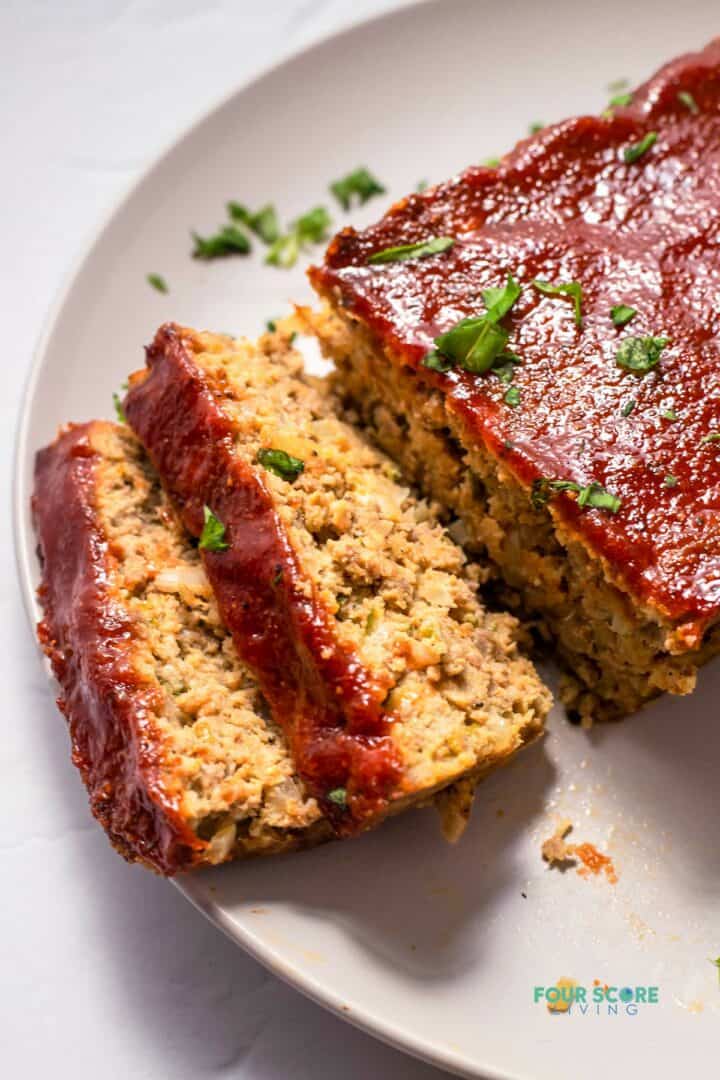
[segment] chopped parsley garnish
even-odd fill
[[[417,193],[422,193],[429,187],[429,182],[425,179],[418,181],[415,189]]]
[[[719,957],[715,959],[710,959],[710,962],[717,968],[718,972],[718,977],[720,980],[720,957]]]
[[[559,492],[576,493],[578,497],[577,502],[579,506],[605,510],[611,513],[617,513],[622,504],[621,499],[607,490],[601,485],[594,481],[584,487],[572,481],[547,478],[540,478],[534,482],[531,497],[533,503],[537,508],[546,505],[552,495]]]
[[[720,432],[712,432],[705,436],[701,440],[701,445],[708,444],[716,442],[720,442]]]
[[[227,205],[228,214],[231,219],[242,223],[252,230],[266,244],[272,244],[277,240],[280,234],[280,228],[277,213],[273,204],[267,204],[254,214],[244,205],[231,200]]]
[[[453,366],[453,361],[442,355],[436,350],[432,350],[422,359],[422,365],[427,368],[442,373],[448,372]]]
[[[535,279],[532,284],[541,292],[546,295],[568,295],[572,297],[574,302],[575,320],[576,326],[582,327],[582,287],[580,283],[575,281],[555,285],[546,281]]]
[[[503,399],[506,404],[512,407],[517,407],[520,403],[521,396],[519,388],[514,386],[510,386],[505,393]]]
[[[661,417],[666,420],[673,422],[679,420],[678,414],[672,408],[668,408],[661,411]]]
[[[293,483],[304,470],[305,466],[303,461],[279,449],[263,448],[258,451],[257,460],[263,467],[289,483]]]
[[[629,84],[629,80],[626,78],[620,78],[613,81],[607,85],[607,90],[612,93],[620,91],[626,88]]]
[[[626,163],[631,164],[637,162],[655,143],[657,139],[657,132],[648,132],[639,142],[638,142],[626,148],[623,153],[623,158]]]
[[[204,526],[199,541],[199,548],[207,551],[219,552],[227,550],[228,544],[225,539],[225,526],[206,504],[204,507]]]
[[[696,101],[692,94],[687,91],[679,91],[677,94],[677,98],[693,115],[697,115],[700,111]]]
[[[546,126],[543,122],[535,121],[529,125],[529,134],[531,135],[539,133]]]
[[[279,235],[270,247],[265,262],[286,269],[294,266],[301,251],[307,244],[321,242],[327,238],[327,234],[332,222],[329,214],[325,207],[318,206],[295,220],[290,225],[287,233]]]
[[[465,370],[474,373],[482,373],[489,370],[498,356],[503,352],[508,340],[508,333],[487,316],[471,317],[463,319],[450,330],[435,339],[435,343],[439,352],[456,363]]]
[[[464,318],[448,331],[435,338],[436,351],[447,359],[457,364],[465,370],[475,373],[482,373],[489,370],[504,351],[509,337],[508,332],[497,324],[508,313],[520,295],[521,288],[509,273],[505,287],[488,289],[483,292],[483,299],[489,309],[484,316]]]
[[[628,337],[622,341],[616,353],[616,362],[619,367],[639,375],[644,375],[655,367],[658,363],[663,350],[669,342],[668,338],[652,337]]]
[[[620,107],[624,107],[628,106],[632,103],[633,97],[632,93],[627,92],[619,94],[611,98],[608,104],[610,108]]]
[[[268,332],[273,333],[276,331],[277,327],[276,321],[273,319],[266,321],[266,328]]]
[[[625,325],[633,319],[637,313],[637,309],[627,305],[621,304],[612,307],[610,313],[613,324],[617,327],[621,327]]]
[[[490,157],[485,159],[481,164],[488,168],[497,168],[501,163],[501,159],[496,157]]]
[[[679,483],[678,479],[673,475],[669,474],[664,477],[663,486],[667,488],[674,488]]]
[[[359,205],[364,205],[372,196],[385,194],[386,188],[364,167],[360,167],[342,178],[330,184],[330,190],[346,212],[350,209],[354,198],[358,200]]]
[[[506,351],[502,353],[498,356],[491,369],[492,373],[497,376],[502,383],[508,385],[512,382],[515,374],[515,368],[522,365],[521,358],[514,353]]]
[[[413,259],[419,259],[442,253],[448,250],[454,245],[455,241],[453,237],[445,236],[436,236],[416,243],[387,248],[375,253],[368,258],[368,263],[372,265],[405,261]]]
[[[629,417],[635,408],[637,403],[635,399],[628,399],[623,406],[621,411],[622,417]]]
[[[326,797],[328,801],[333,803],[343,809],[347,809],[348,803],[347,790],[343,787],[338,787],[328,792]]]
[[[513,274],[508,274],[507,283],[502,287],[491,287],[482,291],[482,298],[487,308],[486,318],[493,322],[499,321],[509,312],[521,294],[521,288],[511,275]]]
[[[120,395],[115,391],[113,394],[113,402],[118,422],[124,424],[128,423]]]
[[[160,274],[154,273],[148,273],[146,278],[147,283],[158,292],[166,294],[169,290],[165,279]]]
[[[192,235],[195,246],[192,252],[192,257],[197,259],[210,260],[235,254],[246,255],[251,252],[251,245],[247,235],[236,226],[231,224],[221,227],[216,234],[208,237],[202,237],[193,231]]]

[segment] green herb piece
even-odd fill
[[[290,268],[295,264],[301,251],[307,244],[320,242],[327,239],[327,234],[332,222],[329,214],[325,207],[318,206],[295,220],[290,225],[287,233],[279,236],[270,247],[265,262],[283,268]]]
[[[204,238],[193,231],[192,235],[195,246],[192,252],[192,257],[197,259],[210,260],[235,254],[248,255],[251,250],[251,245],[247,235],[234,225],[225,225],[216,234]]]
[[[572,297],[574,302],[575,322],[577,327],[582,327],[582,287],[580,283],[575,281],[555,285],[546,281],[540,280],[534,280],[533,285],[542,293],[546,295],[568,295]]]
[[[348,803],[347,790],[343,787],[338,787],[328,792],[326,797],[328,801],[333,803],[342,809],[347,809]]]
[[[126,424],[127,422],[127,418],[122,403],[120,395],[115,391],[112,396],[117,419],[119,423]]]
[[[423,193],[429,187],[429,182],[425,179],[418,181],[415,189],[417,193]]]
[[[701,445],[708,444],[716,442],[720,442],[720,432],[713,432],[703,437],[700,442]]]
[[[655,143],[657,139],[657,132],[652,131],[648,133],[638,142],[626,148],[623,153],[624,162],[630,164],[637,162]]]
[[[622,504],[621,498],[607,491],[602,485],[594,481],[584,487],[572,481],[547,478],[540,478],[534,482],[531,497],[533,503],[537,508],[546,505],[552,495],[559,492],[576,493],[578,497],[577,502],[579,506],[605,510],[611,513],[617,513]]]
[[[611,307],[610,313],[613,324],[617,327],[621,327],[625,325],[633,319],[637,313],[636,309],[627,305],[622,304]]]
[[[266,327],[269,333],[274,333],[277,329],[277,325],[275,320],[268,320],[266,323]]]
[[[307,242],[317,243],[325,240],[332,222],[330,215],[324,206],[317,206],[295,220],[292,225],[299,237],[302,243]]]
[[[436,350],[432,350],[422,359],[422,366],[441,373],[447,373],[453,366],[453,361],[443,356]]]
[[[342,178],[330,184],[329,189],[341,205],[344,210],[348,211],[351,207],[353,198],[357,198],[359,205],[364,205],[372,196],[385,194],[386,188],[364,167],[360,167]]]
[[[258,451],[257,460],[262,466],[284,480],[290,483],[294,482],[304,469],[305,465],[303,461],[279,449],[263,448]]]
[[[677,413],[671,408],[669,408],[661,411],[661,417],[666,420],[673,422],[680,419]]]
[[[416,243],[387,248],[377,252],[370,256],[367,262],[371,265],[406,261],[413,259],[419,259],[442,253],[450,249],[455,243],[454,238],[447,236],[437,236]]]
[[[250,226],[265,244],[272,244],[276,240],[280,233],[280,228],[276,210],[272,204],[268,204],[255,214],[250,221]]]
[[[692,94],[687,91],[679,91],[677,94],[677,98],[693,115],[697,115],[700,111],[696,101]]]
[[[229,217],[244,224],[259,236],[264,243],[269,245],[275,242],[280,234],[280,228],[276,210],[273,204],[267,204],[254,214],[247,207],[237,202],[232,201],[227,204],[227,209]]]
[[[445,357],[453,361],[465,370],[475,373],[482,373],[489,370],[495,361],[504,350],[509,336],[505,330],[497,325],[487,316],[464,318],[450,330],[436,338],[435,343],[439,352]]]
[[[628,417],[632,413],[635,408],[637,403],[635,399],[629,399],[622,407],[621,413],[623,417]]]
[[[481,164],[488,168],[497,168],[501,163],[501,159],[496,157],[490,157],[485,159]]]
[[[591,482],[591,484],[581,488],[578,494],[578,504],[582,507],[587,506],[593,508],[606,510],[612,513],[616,513],[620,509],[621,503],[621,499],[617,496],[607,491],[603,486],[596,482]]]
[[[608,104],[610,108],[620,107],[624,107],[628,106],[632,103],[633,97],[632,93],[625,93],[619,94],[611,98]]]
[[[718,971],[718,977],[720,981],[720,957],[719,957],[715,959],[710,959],[710,963],[717,967]]]
[[[157,291],[164,294],[167,294],[169,290],[165,279],[160,274],[154,273],[149,273],[146,277],[147,283]]]
[[[505,287],[488,289],[483,292],[483,299],[489,309],[484,316],[464,318],[448,331],[434,339],[438,353],[466,370],[475,373],[482,373],[490,370],[495,362],[505,351],[509,335],[498,323],[510,310],[520,295],[521,288],[509,273]]]
[[[512,407],[517,407],[520,403],[521,397],[520,390],[514,386],[510,386],[505,393],[503,399],[506,404]]]
[[[206,504],[204,507],[204,524],[198,545],[200,549],[206,550],[214,552],[219,552],[227,550],[228,544],[225,539],[225,526]]]
[[[626,88],[629,84],[629,80],[626,78],[620,78],[610,82],[607,86],[607,90],[612,93],[620,91]]]
[[[662,351],[669,343],[669,339],[656,337],[628,337],[622,341],[616,353],[616,362],[619,367],[639,375],[644,375],[655,367],[659,361]]]
[[[521,288],[510,273],[508,275],[507,282],[502,288],[492,287],[482,291],[482,297],[487,309],[486,318],[494,322],[499,321],[509,312],[521,294]]]
[[[515,367],[523,365],[520,357],[511,352],[505,351],[498,356],[491,369],[492,373],[504,384],[509,385],[513,380],[515,373]]]
[[[673,488],[678,485],[679,480],[674,476],[669,474],[664,477],[663,486],[667,488]]]
[[[545,128],[545,124],[541,122],[535,121],[529,125],[528,131],[530,135],[536,134]]]
[[[293,230],[280,236],[270,247],[266,256],[265,263],[284,269],[288,269],[295,265],[300,254],[301,246],[297,235]]]

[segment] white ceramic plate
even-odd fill
[[[363,839],[301,855],[198,874],[178,883],[190,900],[268,967],[339,1014],[398,1046],[466,1075],[541,1080],[642,1076],[717,1075],[720,984],[711,959],[720,953],[720,920],[717,913],[720,732],[716,721],[720,666],[705,670],[699,690],[691,699],[663,699],[631,722],[584,733],[554,714],[548,739],[482,786],[469,833],[456,849],[444,845],[431,811],[411,813]],[[322,43],[238,92],[181,139],[140,182],[98,236],[50,321],[31,378],[19,433],[16,513],[20,567],[30,607],[37,569],[27,511],[33,453],[66,420],[112,414],[111,393],[143,359],[141,347],[167,317],[201,327],[254,334],[290,300],[309,297],[301,268],[287,273],[263,266],[260,255],[204,264],[190,260],[188,229],[210,230],[219,223],[228,197],[256,206],[272,199],[286,220],[328,198],[327,182],[366,163],[390,189],[351,219],[363,224],[422,179],[439,180],[471,162],[503,151],[534,122],[603,108],[609,82],[623,75],[638,81],[675,53],[701,45],[719,30],[714,1],[581,4],[576,0],[506,0],[502,5],[458,0],[407,9]],[[623,987],[658,986],[658,1004],[555,1016],[534,999],[534,986],[551,986],[561,976]],[[539,843],[565,815],[576,823],[575,834],[613,855],[619,883],[545,869]],[[160,296],[144,282],[148,270],[164,274],[171,292]],[[338,227],[350,219],[334,208]]]

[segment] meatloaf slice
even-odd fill
[[[329,306],[312,322],[326,353],[336,361],[343,398],[423,491],[462,519],[470,543],[493,559],[501,578],[520,594],[524,611],[544,617],[570,670],[579,678],[570,702],[579,715],[623,715],[663,690],[683,695],[693,688],[698,666],[720,649],[720,440],[718,328],[720,300],[716,238],[720,228],[720,38],[701,52],[678,58],[600,117],[580,117],[550,126],[517,146],[496,168],[474,166],[443,184],[397,202],[380,222],[361,232],[347,228],[332,241],[323,265],[310,270],[311,281]]]
[[[435,520],[430,508],[399,483],[395,466],[334,414],[329,399],[301,374],[302,360],[283,333],[264,337],[257,345],[166,324],[147,351],[148,369],[133,376],[124,406],[129,421],[146,448],[188,531],[200,539],[204,563],[223,618],[242,657],[254,670],[275,718],[285,731],[299,775],[340,834],[360,830],[408,802],[423,800],[460,778],[480,776],[540,733],[550,697],[528,661],[517,653],[514,619],[485,611],[476,594],[477,574]]]
[[[38,632],[62,689],[59,703],[69,722],[74,760],[89,791],[91,807],[117,849],[129,860],[138,860],[165,874],[253,853],[272,852],[313,843],[330,835],[329,825],[295,774],[284,736],[270,716],[253,676],[238,658],[228,633],[224,630],[198,552],[174,518],[159,483],[136,439],[127,429],[104,421],[65,428],[54,443],[38,453],[33,508],[44,575],[39,592],[45,615]]]

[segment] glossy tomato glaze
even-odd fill
[[[249,467],[235,451],[236,432],[195,360],[193,334],[171,324],[161,328],[147,351],[148,374],[134,378],[124,406],[128,420],[146,448],[191,535],[201,536],[204,506],[208,505],[224,525],[227,551],[203,551],[203,559],[223,619],[242,658],[253,668],[275,717],[286,731],[297,771],[340,833],[355,831],[383,810],[391,794],[397,795],[403,774],[381,703],[389,687],[374,680],[355,654],[338,641],[331,618],[305,577],[275,510],[260,467]],[[347,789],[349,804],[346,812],[326,797],[330,791],[341,787]]]
[[[138,634],[131,617],[114,595],[110,578],[108,544],[97,515],[95,502],[96,470],[103,462],[90,443],[93,423],[67,427],[53,444],[37,454],[32,508],[42,564],[42,583],[38,592],[45,614],[37,633],[63,691],[58,703],[68,721],[75,763],[89,792],[91,807],[118,850],[129,859],[141,859],[163,874],[189,867],[207,845],[191,833],[178,813],[176,802],[161,783],[162,738],[152,722],[161,703],[156,685],[140,678],[134,656]]]
[[[616,580],[640,602],[676,624],[678,647],[695,648],[704,629],[720,613],[720,443],[702,440],[720,427],[720,38],[702,52],[670,62],[610,118],[583,117],[557,124],[520,143],[496,169],[475,166],[445,184],[397,203],[379,223],[359,234],[348,228],[331,242],[324,266],[309,271],[314,287],[364,322],[392,360],[416,369],[445,394],[448,408],[460,418],[467,436],[500,457],[523,485],[543,477],[599,482],[623,500],[618,514],[580,508],[570,495],[556,495],[553,509],[590,549],[606,559]],[[437,335],[465,316],[483,314],[482,289],[503,285],[509,272],[523,285],[522,296],[503,324],[510,332],[509,348],[523,358],[514,380],[522,399],[515,409],[503,403],[505,388],[494,375],[474,375],[457,370],[441,376],[418,366]],[[628,336],[669,337],[658,367],[642,378],[621,369],[614,360],[619,343]],[[372,252],[438,235],[453,235],[457,242],[448,252],[421,260],[368,266]],[[570,297],[544,296],[531,286],[534,277],[557,283],[579,281],[583,290],[583,327],[576,327]],[[633,164],[625,164],[622,152],[653,130],[658,142]],[[636,318],[622,329],[614,328],[609,309],[620,303],[637,308]],[[697,114],[677,97],[680,91],[692,93]],[[660,415],[671,408],[680,417],[674,422]],[[637,403],[628,417],[622,411],[631,399]]]

